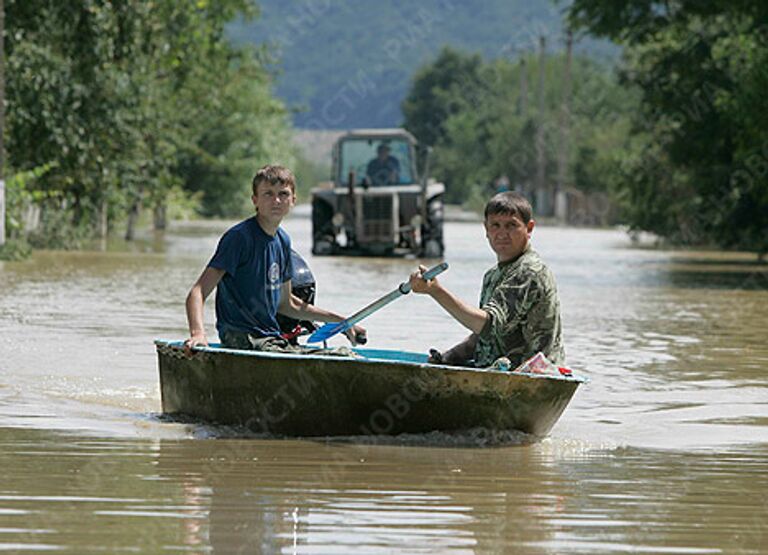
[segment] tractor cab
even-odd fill
[[[337,140],[333,149],[332,181],[312,189],[313,253],[319,255],[349,254],[374,255],[399,255],[412,254],[425,257],[440,257],[443,253],[443,201],[444,185],[428,178],[428,153],[424,158],[426,167],[421,178],[417,172],[416,157],[417,142],[411,134],[402,129],[360,130],[348,132]]]

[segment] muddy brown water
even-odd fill
[[[340,438],[312,441],[243,436],[240,431],[159,419],[159,388],[152,339],[185,337],[184,296],[212,251],[225,223],[180,225],[164,236],[144,237],[129,249],[115,244],[106,252],[39,252],[23,263],[0,263],[0,550],[12,552],[141,553],[763,553],[768,552],[768,274],[747,255],[636,249],[620,231],[538,228],[533,241],[555,272],[560,287],[568,365],[592,379],[577,394],[548,439],[523,445],[516,436],[473,431],[463,435],[428,434],[383,440]],[[285,225],[318,279],[318,303],[348,314],[395,287],[415,265],[415,261],[362,258],[321,258],[309,256],[309,221],[295,216]],[[371,347],[422,351],[431,346],[446,347],[464,337],[462,329],[426,298],[410,295],[365,320]],[[441,280],[461,296],[475,303],[482,274],[494,262],[478,223],[451,223],[446,230],[450,269]],[[206,311],[209,333],[214,334],[211,302]]]

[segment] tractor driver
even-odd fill
[[[400,165],[398,159],[390,154],[391,149],[387,143],[381,143],[377,149],[377,156],[368,162],[366,173],[366,179],[371,185],[376,186],[395,184],[399,183],[399,177]]]

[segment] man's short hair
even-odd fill
[[[294,174],[288,168],[278,165],[272,165],[268,164],[260,168],[256,173],[252,182],[252,191],[255,196],[257,193],[258,184],[267,183],[273,185],[288,185],[294,194],[296,190],[296,182]]]
[[[527,225],[532,218],[532,207],[528,200],[522,195],[518,193],[507,191],[495,195],[488,201],[485,207],[484,217],[487,220],[490,215],[505,214],[519,217],[522,222]]]

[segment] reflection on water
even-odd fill
[[[0,481],[0,546],[21,545],[38,549],[66,546],[80,553],[106,548],[110,552],[190,549],[218,553],[390,552],[396,550],[412,553],[547,553],[560,552],[759,553],[767,537],[766,508],[768,501],[767,448],[724,453],[652,451],[633,448],[599,449],[574,442],[546,441],[533,447],[479,450],[268,440],[123,440],[68,436],[25,429],[5,432],[0,455],[4,469],[13,469],[14,481]]]
[[[41,252],[27,262],[0,264],[0,551],[67,549],[72,552],[177,551],[228,553],[312,552],[553,553],[565,552],[760,553],[768,539],[768,341],[768,271],[745,255],[636,250],[620,232],[541,228],[534,233],[534,242],[559,279],[568,363],[593,380],[579,390],[549,439],[532,445],[509,438],[478,449],[436,434],[373,442],[357,440],[307,441],[246,437],[206,426],[168,423],[152,417],[160,408],[153,338],[181,338],[185,333],[183,297],[211,254],[225,223],[183,227],[164,237],[150,237],[132,248],[88,253]],[[318,303],[349,314],[405,280],[416,260],[309,257],[309,221],[296,218],[287,223],[296,248],[305,255],[318,281]],[[417,350],[448,346],[463,338],[465,332],[428,299],[411,294],[365,320],[372,347]],[[450,269],[440,279],[466,300],[477,299],[482,273],[494,262],[478,224],[448,224],[446,231]],[[210,302],[205,316],[213,336],[213,310]]]

